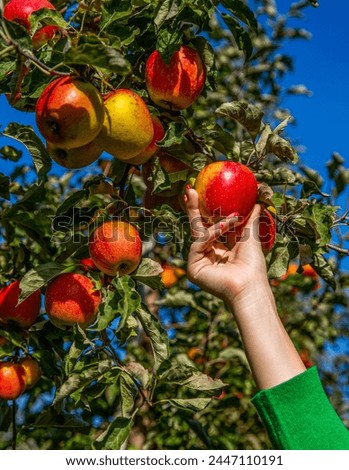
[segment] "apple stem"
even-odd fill
[[[16,450],[17,439],[17,435],[16,416],[16,400],[13,400],[12,403],[12,450]]]

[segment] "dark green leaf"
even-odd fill
[[[298,156],[296,152],[290,143],[286,140],[281,137],[278,134],[272,133],[269,136],[267,144],[266,149],[268,153],[272,153],[278,157],[283,160],[290,161],[295,164],[298,160]]]
[[[51,159],[46,150],[42,142],[36,134],[31,126],[23,126],[16,123],[10,123],[4,131],[4,135],[12,138],[18,141],[24,145],[32,156],[35,168],[37,173],[40,180],[46,180],[46,174],[50,171],[51,167]]]
[[[145,333],[149,339],[153,351],[154,359],[154,371],[157,371],[162,362],[169,358],[169,344],[168,337],[165,330],[162,327],[159,321],[148,309],[144,304],[136,312],[137,317],[141,323]]]
[[[239,0],[222,0],[222,5],[226,8],[235,16],[250,27],[254,32],[258,32],[258,24],[253,12],[250,9],[243,1]]]
[[[136,398],[138,393],[137,388],[133,379],[127,373],[123,372],[119,375],[120,384],[121,402],[121,406],[122,416],[127,417],[131,415],[134,407]]]
[[[334,289],[336,289],[336,282],[333,270],[331,266],[326,259],[323,254],[319,253],[314,253],[313,256],[313,261],[311,265],[318,274]]]
[[[169,403],[169,404],[178,408],[194,412],[201,411],[207,407],[211,400],[210,398],[193,398],[189,399],[176,399],[162,400],[161,403]]]
[[[163,287],[160,275],[163,270],[159,263],[149,258],[144,257],[141,262],[136,271],[134,271],[131,275],[135,280],[147,285],[154,289],[162,289]]]
[[[19,299],[19,304],[23,301],[30,295],[37,290],[42,288],[46,284],[60,274],[69,272],[73,272],[75,268],[75,263],[70,265],[65,265],[57,264],[52,262],[44,264],[32,269],[25,274],[21,280],[20,285],[21,293]]]
[[[260,131],[261,126],[262,122],[262,118],[264,114],[259,107],[249,104],[243,101],[234,101],[229,103],[225,103],[219,107],[216,111],[217,115],[222,115],[235,120],[245,128],[254,139]]]
[[[5,176],[4,174],[0,173],[0,198],[9,199],[10,199],[10,191],[9,193],[10,186],[10,182],[9,177]]]
[[[245,30],[238,22],[236,19],[226,14],[222,14],[223,19],[231,31],[233,35],[236,42],[237,46],[245,55],[246,62],[252,55],[253,51],[253,47],[251,39],[249,35]]]
[[[23,153],[19,150],[11,146],[5,146],[0,149],[0,154],[3,159],[8,160],[15,162],[16,162],[21,158]]]
[[[154,19],[154,23],[158,31],[164,23],[170,21],[178,15],[182,8],[181,4],[184,3],[180,0],[165,0],[159,3],[159,7],[157,11]]]
[[[89,194],[89,190],[78,190],[69,195],[62,204],[58,207],[56,212],[56,216],[63,214],[73,207],[79,202],[85,198],[87,198]]]
[[[93,445],[95,449],[115,450],[119,450],[128,437],[132,428],[133,424],[132,419],[128,418],[121,417],[117,417],[112,421],[108,427],[97,439]]]
[[[74,47],[69,48],[65,55],[65,62],[68,63],[85,65],[86,63],[93,66],[107,69],[121,75],[126,75],[130,73],[131,67],[129,63],[121,52],[96,40],[90,38],[89,41]]]
[[[118,326],[117,331],[122,329],[126,323],[130,315],[136,312],[140,308],[141,304],[141,298],[139,294],[135,288],[135,284],[132,278],[128,276],[121,276],[113,279],[112,284],[116,289],[119,295],[119,300],[117,306],[117,311],[121,316],[121,320]]]

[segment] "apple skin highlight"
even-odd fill
[[[187,108],[193,104],[203,90],[206,78],[206,69],[198,52],[193,48],[186,46],[181,46],[181,48],[172,55],[169,64],[165,63],[160,53],[156,50],[150,55],[146,63],[146,85],[150,96],[154,103],[163,108],[173,110],[182,110]]]

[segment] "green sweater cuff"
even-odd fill
[[[259,391],[251,400],[256,408],[275,448],[280,449],[298,450],[343,449],[349,450],[349,433],[332,406],[325,393],[320,380],[316,367],[313,367],[287,381],[269,389]]]

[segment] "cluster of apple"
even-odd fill
[[[29,328],[36,320],[40,312],[40,302],[41,296],[39,290],[35,292],[25,299],[23,303],[17,305],[20,292],[19,281],[14,281],[0,290],[0,324],[10,326],[13,324],[25,329]],[[0,398],[9,400],[15,399],[26,390],[32,388],[41,377],[41,369],[36,359],[30,356],[25,356],[19,362],[5,361],[0,361]],[[5,337],[0,337],[0,346],[6,345],[8,341]]]

